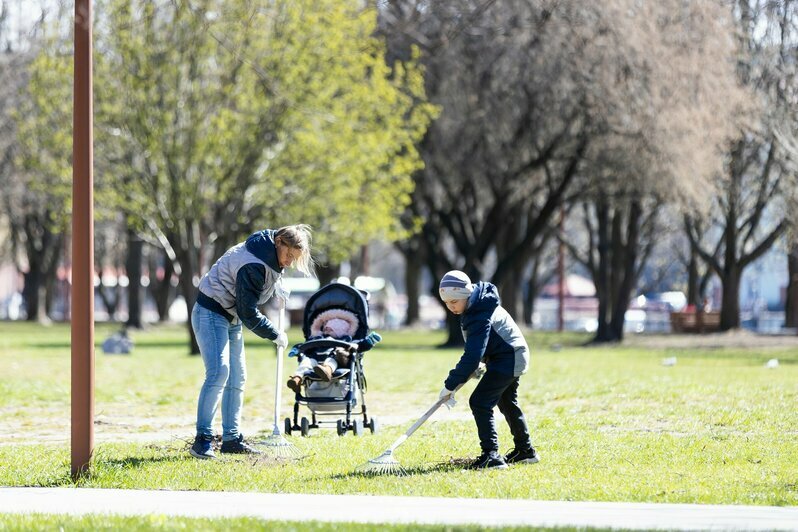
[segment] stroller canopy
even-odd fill
[[[310,296],[305,306],[303,324],[303,333],[306,340],[310,335],[310,328],[316,316],[327,309],[345,309],[355,314],[358,319],[358,327],[354,339],[364,339],[368,333],[368,305],[365,293],[349,285],[333,282],[323,287]]]

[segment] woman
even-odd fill
[[[284,269],[292,266],[306,275],[313,275],[313,260],[311,254],[311,227],[303,224],[256,232],[244,242],[229,249],[212,267],[200,281],[198,298],[192,312],[191,321],[205,366],[205,379],[199,395],[195,441],[190,450],[192,456],[203,459],[214,458],[212,424],[221,399],[222,411],[222,453],[259,453],[246,444],[239,429],[246,376],[246,369],[242,330],[242,324],[260,337],[271,340],[280,348],[287,347],[287,335],[260,312],[259,307],[276,294],[283,298],[280,282]]]

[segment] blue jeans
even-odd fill
[[[498,439],[493,412],[494,407],[498,406],[500,411],[504,416],[509,426],[516,449],[523,450],[533,447],[525,417],[518,404],[518,393],[519,378],[489,370],[482,377],[470,396],[469,403],[476,423],[482,451],[486,453],[499,450]]]
[[[198,399],[196,435],[213,436],[213,421],[221,399],[222,413],[222,437],[224,441],[234,440],[238,438],[246,374],[245,354],[241,324],[233,325],[224,317],[195,303],[192,311],[191,322],[201,353],[205,368],[205,378]]]

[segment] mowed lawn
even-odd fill
[[[366,355],[367,405],[383,426],[377,434],[337,436],[334,430],[324,429],[307,438],[289,438],[308,456],[299,462],[229,457],[201,462],[188,456],[186,441],[192,437],[196,399],[203,372],[201,360],[188,354],[185,326],[154,327],[133,334],[136,344],[131,356],[104,356],[98,345],[114,329],[97,327],[96,382],[97,443],[92,474],[78,482],[85,487],[364,494],[774,505],[797,505],[798,497],[798,344],[764,348],[659,348],[656,336],[632,346],[582,347],[587,337],[573,334],[531,333],[532,366],[521,382],[521,401],[542,460],[539,464],[514,466],[505,471],[462,472],[462,461],[478,454],[478,444],[467,401],[473,382],[458,394],[459,404],[450,412],[440,411],[395,453],[412,475],[368,477],[354,473],[356,467],[381,453],[436,399],[446,373],[459,357],[458,350],[435,348],[444,339],[442,331],[385,332],[383,343]],[[69,474],[70,327],[0,322],[0,486],[72,486]],[[243,425],[248,437],[257,438],[271,432],[276,356],[272,344],[246,334],[249,377]],[[512,442],[504,420],[498,415],[502,451],[509,450]],[[285,392],[281,416],[289,415],[292,398]],[[777,357],[779,367],[767,370],[765,361]],[[285,359],[286,374],[295,367],[295,359]],[[291,342],[300,341],[300,330],[290,330]],[[663,366],[662,359],[676,357],[676,365]]]

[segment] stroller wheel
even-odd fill
[[[379,429],[379,425],[376,417],[372,416],[369,423],[368,422],[368,426],[372,434],[376,434],[377,433]]]
[[[301,434],[304,438],[305,437],[309,436],[310,425],[309,421],[306,417],[302,417],[301,420]]]
[[[338,419],[336,424],[337,432],[339,436],[343,436],[346,434],[347,428],[345,423],[343,419]]]
[[[285,418],[284,423],[284,433],[287,435],[291,435],[292,429],[293,428],[291,419],[289,418]]]
[[[363,434],[364,429],[362,420],[358,418],[353,420],[353,432],[355,436],[359,436]]]

